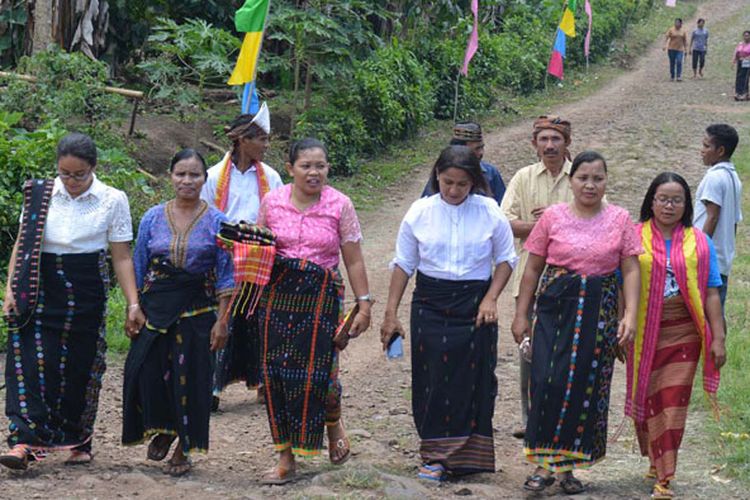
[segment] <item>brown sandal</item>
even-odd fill
[[[296,473],[295,468],[287,469],[281,466],[277,466],[271,469],[270,469],[263,474],[260,483],[266,485],[284,485],[294,480]]]
[[[17,470],[26,470],[28,467],[30,448],[25,445],[19,444],[10,449],[7,453],[0,455],[0,464],[10,469]]]
[[[342,465],[349,459],[351,455],[350,442],[347,436],[342,422],[340,421],[335,424],[328,427],[327,431],[329,436],[329,458],[331,463],[335,465]],[[340,422],[341,428],[344,433],[343,437],[333,440],[330,437],[330,428],[338,426]]]

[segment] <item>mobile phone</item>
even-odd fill
[[[387,349],[387,357],[390,359],[402,358],[403,354],[403,342],[402,337],[399,333],[395,332],[394,333],[389,341]]]

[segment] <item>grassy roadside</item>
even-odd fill
[[[719,401],[722,409],[720,421],[707,423],[708,429],[714,438],[709,441],[721,464],[725,464],[729,475],[750,486],[750,373],[746,364],[750,358],[750,321],[748,317],[748,307],[750,303],[750,255],[742,250],[750,248],[750,227],[745,223],[738,228],[737,240],[738,256],[734,262],[731,274],[726,312],[728,325],[727,346],[727,363],[721,371],[721,384],[719,392]],[[741,139],[740,149],[734,159],[744,186],[743,209],[746,219],[750,211],[750,198],[747,193],[750,182],[750,145],[741,143],[750,135],[750,118],[745,114],[742,118],[743,127],[739,130]]]

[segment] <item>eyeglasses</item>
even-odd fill
[[[680,197],[676,197],[672,198],[660,196],[655,198],[655,202],[660,205],[665,206],[670,204],[675,207],[682,206],[685,204],[685,199]]]
[[[60,178],[66,180],[70,179],[78,181],[82,181],[87,179],[92,173],[92,169],[87,170],[89,171],[70,174],[72,173],[63,172],[58,170],[58,174]]]

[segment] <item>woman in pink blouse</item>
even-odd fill
[[[528,313],[539,283],[532,342],[532,365],[529,416],[525,435],[524,454],[538,468],[525,482],[524,489],[539,492],[554,482],[553,473],[561,473],[561,486],[567,495],[585,491],[583,484],[573,476],[573,469],[588,467],[605,457],[610,386],[616,348],[631,341],[635,332],[640,283],[638,257],[642,250],[639,238],[626,210],[603,201],[607,180],[606,162],[599,153],[588,151],[578,155],[573,162],[569,177],[574,197],[574,202],[553,205],[545,210],[525,243],[529,257],[523,276],[511,333],[519,344],[532,333]],[[623,271],[624,317],[617,323],[618,289],[615,272],[619,268]]]
[[[743,32],[743,41],[738,44],[734,53],[733,62],[737,67],[735,87],[735,101],[748,100],[749,96],[748,89],[748,83],[750,79],[750,30]]]
[[[295,472],[295,455],[308,456],[319,454],[323,446],[324,424],[328,431],[330,460],[335,464],[342,464],[349,456],[349,443],[340,420],[340,385],[337,379],[337,360],[336,345],[344,346],[348,339],[356,337],[369,328],[371,306],[365,265],[360,244],[363,235],[351,199],[326,184],[329,167],[326,146],[314,139],[303,139],[292,146],[286,168],[293,182],[268,194],[261,203],[258,222],[275,233],[277,254],[270,283],[266,287],[258,309],[262,350],[262,375],[266,389],[267,411],[275,447],[280,454],[278,465],[265,474],[262,481],[267,484],[281,484],[291,481]],[[359,307],[346,338],[333,341],[343,304],[344,288],[338,269],[340,251]]]

